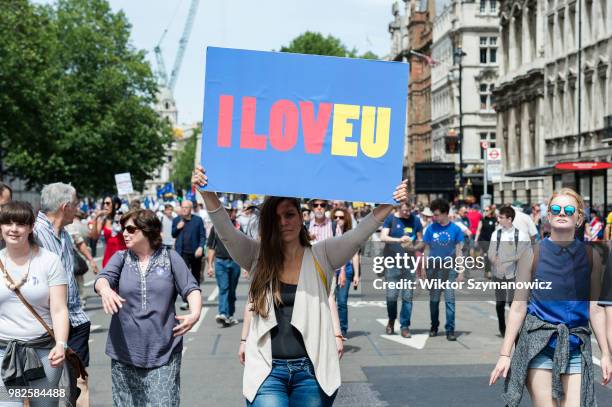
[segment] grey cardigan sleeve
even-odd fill
[[[223,207],[219,207],[216,211],[208,211],[212,222],[215,229],[215,233],[225,246],[233,260],[237,262],[242,268],[250,271],[257,258],[259,251],[259,242],[249,237],[245,234],[235,228]]]
[[[373,214],[370,214],[359,223],[357,227],[340,236],[333,238],[324,240],[315,244],[312,249],[318,254],[321,254],[330,266],[330,270],[335,270],[346,264],[354,255],[358,251],[360,247],[382,224],[375,218]]]

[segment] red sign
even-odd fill
[[[489,161],[493,161],[501,159],[501,152],[499,148],[489,148],[488,150],[487,148],[487,153],[488,159]]]
[[[587,171],[602,170],[612,168],[612,163],[606,162],[565,162],[561,163],[557,163],[554,167],[558,170],[583,171]]]

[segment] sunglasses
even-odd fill
[[[337,215],[333,217],[335,218],[333,219],[344,219],[344,216],[343,215],[339,216]]]
[[[113,203],[109,201],[106,202],[103,202],[104,205],[110,205]]]
[[[123,230],[129,234],[134,234],[139,228],[133,225],[127,225],[129,226],[125,226]]]
[[[326,204],[320,203],[316,203],[311,205],[315,208],[325,208],[326,206]]]
[[[553,204],[555,205],[550,205],[550,210],[551,214],[556,216],[560,214],[562,209],[563,209],[564,214],[568,216],[572,216],[576,211],[575,207],[571,205],[569,205],[562,207],[559,205]]]

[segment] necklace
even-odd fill
[[[19,289],[27,282],[29,275],[32,257],[32,249],[30,248],[29,254],[28,267],[26,272],[19,281],[15,283],[16,282],[10,283],[9,278],[7,267],[8,269],[8,250],[5,254],[5,266],[2,270],[3,275],[5,284],[9,290],[14,291]]]

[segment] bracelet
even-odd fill
[[[240,342],[246,342],[246,339],[240,339]]]
[[[336,339],[337,338],[343,339],[344,338],[341,334],[339,335],[335,335]]]
[[[510,358],[512,356],[508,355],[499,353],[501,354],[498,356],[502,356]]]

